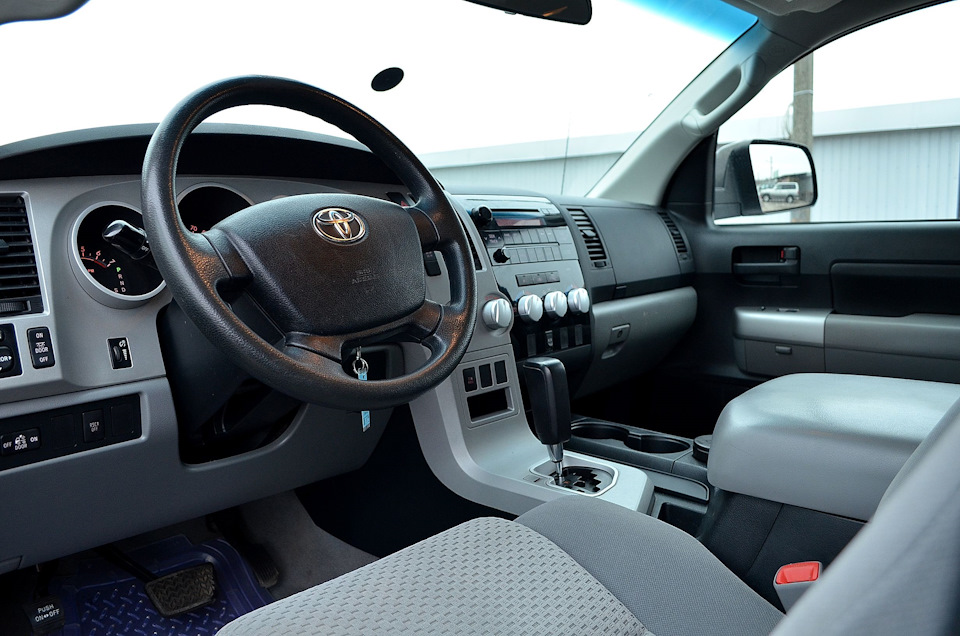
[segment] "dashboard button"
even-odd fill
[[[484,364],[479,367],[480,384],[481,388],[486,388],[493,385],[491,366],[489,364]]]
[[[98,410],[83,412],[82,417],[83,427],[83,440],[88,443],[99,441],[105,438],[105,428],[103,418],[103,411],[99,409]]]
[[[49,328],[45,327],[28,329],[27,334],[28,344],[32,361],[33,367],[38,369],[52,367],[55,365],[55,361]]]
[[[40,440],[40,433],[39,429],[28,429],[30,430],[21,431],[5,434],[0,437],[0,454],[5,455],[15,454],[31,450],[39,449],[41,445]]]
[[[472,367],[463,369],[463,378],[465,390],[467,392],[471,392],[477,390],[477,384],[475,368]]]
[[[111,434],[118,437],[125,436],[129,436],[135,434],[135,420],[132,406],[129,404],[118,404],[120,405],[111,406],[110,410],[111,420]]]
[[[15,365],[16,361],[11,348],[6,346],[0,346],[0,373],[6,372],[12,369]]]
[[[71,413],[67,413],[51,417],[50,424],[48,427],[47,443],[56,449],[66,448],[75,446],[75,436],[74,415]]]
[[[128,368],[132,366],[132,359],[128,340],[125,338],[112,338],[107,340],[113,369]]]
[[[506,362],[502,360],[498,361],[494,364],[494,372],[497,384],[502,384],[507,382],[507,377]]]

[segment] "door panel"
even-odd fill
[[[698,296],[698,316],[687,338],[659,369],[655,381],[669,386],[660,393],[698,395],[697,404],[679,408],[673,422],[663,422],[664,429],[708,431],[727,399],[776,374],[769,367],[776,362],[776,346],[793,347],[802,354],[784,365],[784,372],[822,370],[828,371],[960,382],[960,353],[954,343],[960,340],[960,222],[933,222],[744,226],[717,226],[688,216],[679,219],[690,241],[698,271],[694,283]],[[736,309],[762,307],[770,311],[800,309],[824,316],[823,344],[799,341],[788,317],[779,336],[776,331],[759,336],[748,352],[744,339],[737,337]],[[792,246],[798,248],[799,274],[760,280],[743,277],[743,254],[771,254],[771,246]],[[763,373],[744,372],[746,354],[770,357],[757,368]],[[813,345],[814,350],[796,349]],[[771,352],[756,350],[768,346]]]

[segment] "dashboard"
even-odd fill
[[[139,169],[152,126],[130,126],[61,135],[0,147],[0,492],[43,493],[14,504],[0,530],[0,573],[361,467],[371,453],[391,413],[374,411],[369,433],[352,424],[356,416],[312,405],[291,404],[269,395],[221,357],[178,310],[146,247],[140,210]],[[511,191],[480,192],[449,189],[474,250],[481,314],[465,363],[437,394],[452,391],[462,425],[471,429],[524,416],[515,363],[533,355],[554,355],[566,363],[574,394],[586,394],[653,367],[685,333],[696,313],[696,295],[688,285],[695,267],[684,237],[665,210],[630,204]],[[378,159],[358,144],[319,135],[242,126],[202,125],[188,142],[181,157],[177,199],[185,226],[200,233],[249,205],[287,196],[321,192],[349,192],[411,205],[405,189]],[[215,452],[198,452],[191,444],[266,401],[272,405],[268,424],[254,442],[221,444]],[[412,364],[408,351],[388,345],[370,358],[384,378]],[[428,294],[442,303],[449,292],[443,259],[427,253]],[[50,533],[59,519],[69,519],[76,532]],[[157,503],[136,516],[118,513],[151,500]]]

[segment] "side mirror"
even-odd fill
[[[813,160],[809,150],[803,145],[782,141],[749,140],[729,144],[717,150],[714,201],[714,218],[725,218],[743,215],[755,215],[786,211],[811,206],[816,202],[818,194]]]

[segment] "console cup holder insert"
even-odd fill
[[[664,436],[651,434],[645,434],[635,437],[630,437],[624,440],[627,447],[637,451],[653,454],[665,454],[685,452],[691,448],[688,442]]]
[[[593,422],[581,422],[573,425],[571,432],[573,436],[582,438],[599,440],[610,439],[626,442],[629,436],[629,431],[625,428],[616,425]]]

